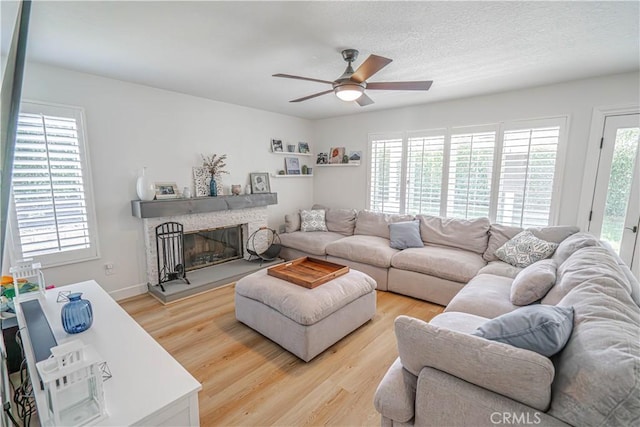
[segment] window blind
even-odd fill
[[[466,218],[489,217],[493,163],[496,135],[495,131],[490,132],[483,132],[459,134],[452,134],[451,140],[448,181],[447,205],[446,214],[449,217]]]
[[[401,213],[402,189],[403,138],[401,136],[395,137],[384,137],[376,136],[371,138],[370,191],[369,209],[385,213]]]
[[[533,226],[545,226],[549,224],[553,192],[555,169],[560,133],[560,126],[518,129],[505,131],[502,154],[499,186],[498,205],[496,219],[499,223],[524,227]]]
[[[427,214],[436,216],[440,215],[442,192],[443,164],[444,160],[445,140],[445,135],[423,136],[415,135],[408,138],[407,163],[406,212],[412,214]]]
[[[13,195],[20,245],[23,257],[31,257],[41,255],[89,248],[91,243],[81,154],[78,133],[78,124],[75,118],[29,113],[21,113],[19,117],[13,174]]]

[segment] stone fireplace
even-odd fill
[[[221,263],[221,256],[231,259],[250,258],[246,248],[246,239],[255,231],[262,227],[267,226],[268,209],[264,206],[244,209],[223,210],[211,212],[147,218],[143,218],[143,222],[145,241],[147,282],[152,285],[158,285],[157,249],[156,244],[155,228],[160,224],[167,222],[177,222],[183,225],[185,237],[185,262],[187,271],[215,265]]]

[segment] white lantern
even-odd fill
[[[41,263],[34,263],[32,259],[25,259],[17,262],[14,266],[9,269],[13,277],[15,296],[16,301],[23,301],[37,298],[40,296],[44,296],[46,287],[45,283],[44,276],[41,270]],[[31,288],[28,290],[24,289],[27,285]],[[23,286],[22,290],[19,288]]]
[[[102,374],[99,368],[99,360],[91,346],[85,346],[79,339],[51,348],[52,357],[37,363],[36,366],[44,387],[47,398],[47,406],[50,423],[55,426],[74,426],[91,425],[105,418],[106,414],[104,399]]]

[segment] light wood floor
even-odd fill
[[[266,338],[236,320],[234,310],[234,288],[232,284],[164,307],[148,294],[120,302],[124,309],[194,376],[204,386],[198,395],[201,426],[260,425],[301,426],[310,425],[379,425],[380,418],[373,405],[373,395],[380,380],[397,355],[396,342],[393,330],[393,321],[399,315],[404,314],[427,320],[444,310],[440,306],[387,292],[377,292],[377,313],[373,319],[328,349],[309,363],[305,363]]]

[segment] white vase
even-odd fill
[[[245,194],[249,195],[252,194],[251,187],[250,183],[249,185],[248,183],[245,187]]]
[[[138,196],[140,200],[145,201],[149,201],[154,199],[155,195],[155,189],[153,183],[149,181],[148,177],[146,175],[146,167],[144,167],[141,174],[138,178],[136,184],[136,191]]]

